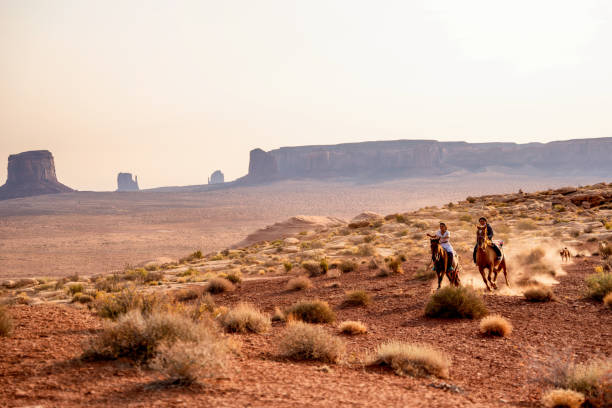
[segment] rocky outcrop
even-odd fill
[[[121,192],[122,191],[139,191],[139,188],[137,176],[133,177],[131,173],[123,173],[119,172],[117,178],[117,184],[118,186],[117,191]]]
[[[220,170],[216,170],[216,171],[212,173],[208,180],[208,184],[220,184],[224,183],[224,175]]]
[[[266,152],[258,148],[250,152],[249,174],[240,181],[247,182],[258,182],[297,178],[311,178],[318,179],[341,178],[380,179],[447,174],[456,171],[484,171],[488,169],[505,172],[525,174],[557,174],[561,172],[572,174],[607,175],[612,169],[612,162],[608,159],[612,154],[612,138],[600,138],[563,141],[543,144],[489,143],[442,142],[427,140],[408,140],[356,143],[322,146],[286,147]]]
[[[37,151],[29,151],[8,156],[8,170],[7,181],[0,189],[0,200],[23,197],[47,194],[51,194],[75,191],[57,181],[53,156],[48,150],[39,150]]]

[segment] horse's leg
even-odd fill
[[[490,284],[493,289],[497,289],[497,287],[495,283],[491,278],[491,277],[495,270],[495,262],[493,261],[489,266],[488,279]]]
[[[479,265],[478,268],[484,282],[488,291],[490,291],[491,290],[488,284],[485,274],[484,269],[483,267]]]
[[[505,281],[507,286],[510,287],[509,282],[508,284],[507,273],[507,269],[505,261],[505,256],[502,260],[501,264],[502,270],[504,274]]]

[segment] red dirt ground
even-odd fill
[[[15,407],[38,406],[48,407],[99,406],[224,406],[277,407],[345,406],[472,407],[538,406],[543,387],[537,381],[541,362],[570,356],[579,362],[598,357],[612,357],[612,312],[599,303],[584,299],[584,277],[592,272],[597,259],[583,258],[566,267],[567,275],[559,278],[560,284],[555,287],[557,301],[539,304],[525,302],[521,297],[486,295],[485,301],[491,313],[500,313],[514,324],[514,331],[509,338],[485,338],[478,333],[478,320],[431,320],[422,315],[432,283],[412,280],[418,265],[404,263],[405,274],[379,279],[364,267],[335,279],[325,277],[313,278],[314,287],[302,293],[285,291],[286,279],[244,281],[235,292],[215,296],[218,305],[228,305],[248,300],[270,314],[276,306],[286,306],[301,298],[319,298],[328,301],[336,311],[339,320],[360,320],[369,326],[369,334],[344,338],[347,344],[347,362],[322,370],[323,364],[286,361],[277,356],[278,337],[284,325],[276,322],[269,334],[234,335],[241,339],[243,355],[235,359],[230,377],[185,388],[162,388],[151,385],[160,377],[144,367],[136,368],[124,361],[106,362],[80,362],[81,344],[103,326],[102,321],[85,308],[68,305],[13,306],[10,310],[17,324],[13,336],[0,340],[0,406]],[[380,343],[391,339],[432,344],[448,353],[452,359],[450,380],[418,379],[397,376],[383,368],[365,368],[357,362]],[[346,290],[366,289],[374,299],[368,307],[341,307]],[[440,388],[445,384],[459,387],[459,392]],[[330,331],[337,331],[334,325],[326,325]],[[339,282],[340,287],[332,287],[331,282]]]

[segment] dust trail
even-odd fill
[[[524,289],[531,286],[552,286],[560,283],[556,278],[566,274],[562,267],[572,262],[563,263],[560,256],[559,251],[565,246],[549,238],[523,238],[511,237],[510,244],[505,244],[503,249],[507,265],[510,287],[506,286],[503,273],[498,274],[497,282],[498,290],[491,292],[498,295],[511,296],[522,296]],[[460,277],[462,286],[470,286],[478,290],[486,291],[486,286],[477,268],[473,263],[471,258],[463,256],[461,262]],[[432,290],[437,289],[437,278],[432,283]],[[444,277],[442,286],[448,286],[448,280]],[[571,253],[577,253],[575,248],[568,247]],[[485,277],[489,272],[485,271]]]

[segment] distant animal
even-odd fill
[[[477,225],[477,241],[476,264],[486,286],[489,292],[491,288],[497,289],[496,281],[499,272],[502,270],[507,286],[510,286],[507,277],[507,269],[505,260],[505,256],[502,249],[501,260],[497,260],[497,255],[492,246],[492,242],[487,237],[486,225],[484,226]],[[488,276],[485,276],[485,269],[488,269]]]
[[[606,259],[612,254],[612,250],[605,241],[600,241],[598,245],[599,253],[602,258],[602,259]]]
[[[566,247],[565,247],[561,250],[560,251],[560,255],[563,263],[564,262],[568,262],[571,258],[571,254],[568,248]]]
[[[460,285],[460,281],[458,272],[459,266],[458,257],[456,254],[453,258],[453,270],[449,270],[448,259],[448,255],[445,249],[440,244],[440,238],[431,238],[430,241],[431,252],[433,265],[438,278],[438,288],[439,290],[445,273],[451,284],[458,287]]]

